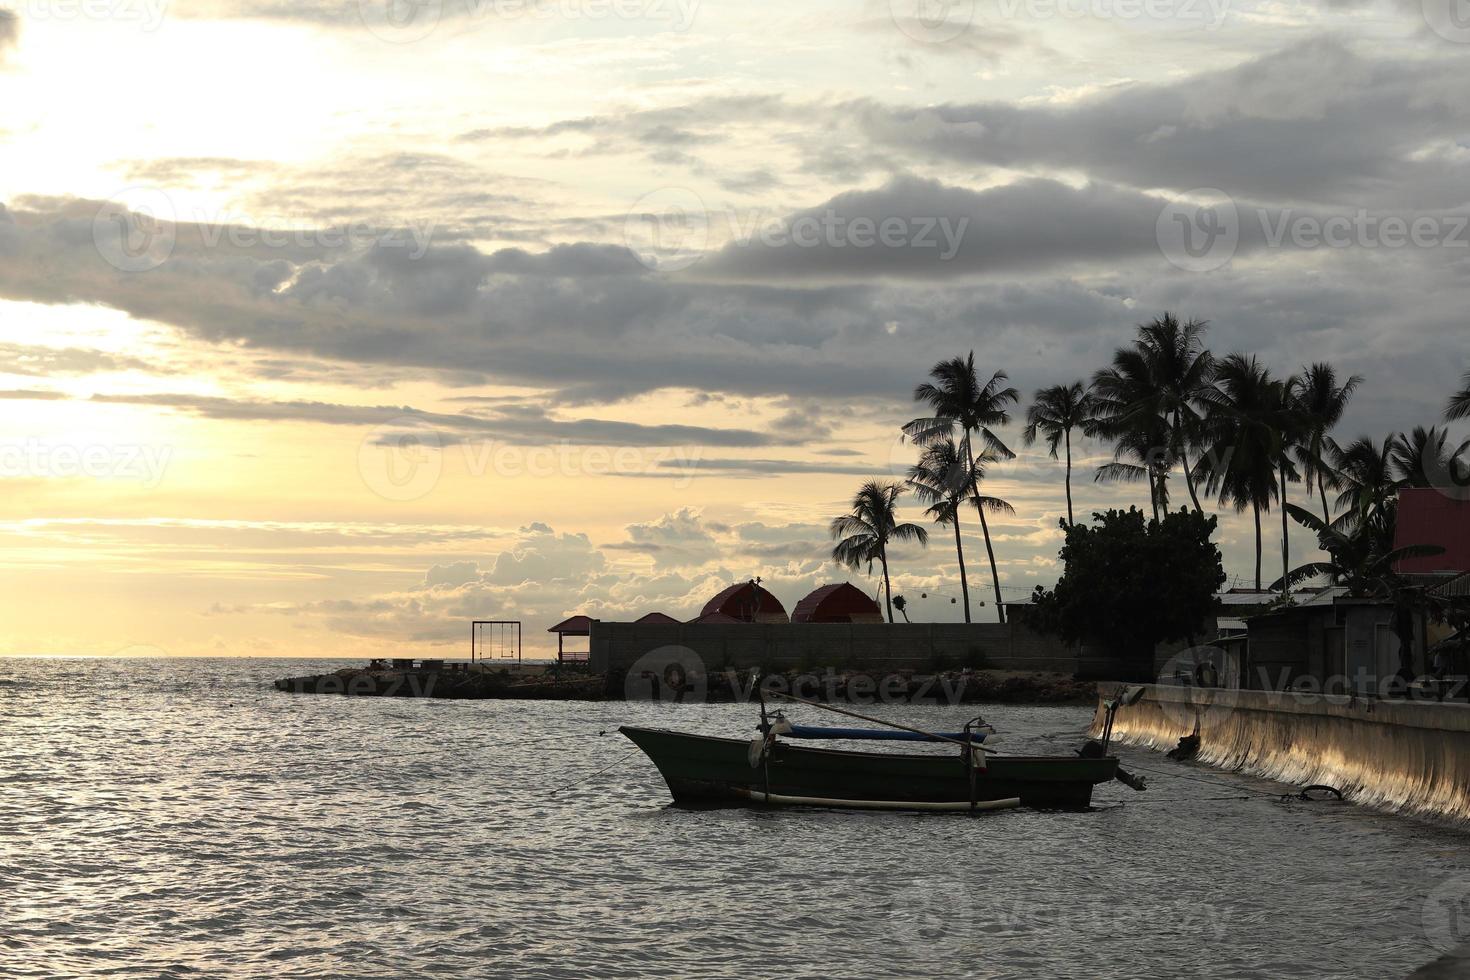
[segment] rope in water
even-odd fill
[[[1234,789],[1241,793],[1251,795],[1239,797],[1240,799],[1259,798],[1278,800],[1307,800],[1312,799],[1305,794],[1311,789],[1324,789],[1334,794],[1339,800],[1343,799],[1343,794],[1333,787],[1321,786],[1309,786],[1295,793],[1283,793],[1276,791],[1257,790],[1245,787],[1234,786],[1222,778],[1186,773],[1178,773],[1130,763],[1130,768],[1144,771],[1168,778],[1181,778]],[[1168,802],[1160,800],[1135,801],[1138,802]]]
[[[611,763],[595,771],[566,784],[562,785],[551,790],[549,795],[553,797],[566,790],[575,787],[609,771],[627,760],[640,751],[637,746],[622,755]]]

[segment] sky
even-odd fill
[[[935,361],[973,350],[982,371],[1004,370],[1023,393],[1091,376],[1141,323],[1165,311],[1208,320],[1213,351],[1254,353],[1282,376],[1320,359],[1366,378],[1338,434],[1347,438],[1434,423],[1469,363],[1470,9],[1465,0],[1288,2],[1225,0],[327,0],[0,0],[0,571],[1,653],[301,656],[466,655],[471,619],[523,620],[528,656],[546,652],[546,627],[573,613],[627,620],[655,610],[687,618],[725,584],[757,576],[790,607],[815,585],[849,579],[871,593],[876,578],[832,565],[826,527],[864,479],[901,477],[916,454],[897,427],[920,412],[910,395]],[[991,522],[1000,578],[1011,596],[1056,580],[1063,465],[1021,442],[1019,422],[1002,433],[1019,458],[992,471],[986,488],[1017,511]],[[959,619],[957,569],[949,531],[934,527],[930,547],[898,549],[891,572],[915,619]],[[1110,447],[1079,438],[1073,487],[1079,512],[1148,503],[1146,487],[1092,482]],[[1231,578],[1252,576],[1251,520],[1223,510],[1218,538]],[[978,527],[962,524],[976,618],[995,618]],[[1277,532],[1267,530],[1267,576],[1280,567]],[[1312,558],[1312,536],[1296,530],[1293,556]]]

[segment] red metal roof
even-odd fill
[[[721,612],[715,610],[715,612],[704,614],[689,621],[692,624],[738,624],[742,622]]]
[[[707,602],[701,613],[700,620],[714,612],[719,612],[743,622],[784,623],[789,621],[785,608],[769,590],[747,581],[735,584],[724,590]]]
[[[668,624],[679,624],[679,621],[660,612],[651,612],[634,621],[639,624],[657,624],[661,625]]]
[[[883,622],[883,616],[878,604],[869,596],[849,583],[843,582],[819,587],[802,599],[794,609],[791,619],[793,623],[826,623]]]
[[[576,615],[548,629],[547,632],[568,635],[590,635],[590,627],[593,621],[590,617],[583,615]]]
[[[1401,561],[1397,570],[1402,573],[1418,573],[1448,571],[1461,572],[1470,571],[1470,501],[1456,499],[1437,489],[1430,488],[1402,489],[1399,494],[1395,538],[1395,547],[1419,544],[1437,545],[1446,549],[1444,554]]]

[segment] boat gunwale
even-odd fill
[[[934,760],[958,758],[958,755],[920,754],[905,752],[878,752],[810,747],[805,745],[796,745],[789,742],[780,742],[784,750],[819,755],[833,755],[848,758],[858,757],[885,760]],[[1116,756],[1086,758],[1075,755],[1013,755],[991,752],[986,754],[986,766],[1014,762],[1065,761],[1097,762],[1111,759],[1116,760]],[[670,729],[622,725],[618,730],[627,737],[628,732],[645,732],[720,743],[731,745],[747,746],[751,740],[684,732]]]

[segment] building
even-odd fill
[[[1439,574],[1458,574],[1470,571],[1470,500],[1457,498],[1437,488],[1407,488],[1399,491],[1395,530],[1395,548],[1413,545],[1436,545],[1445,549],[1444,554],[1407,559],[1400,562],[1397,569],[1400,573]]]
[[[753,580],[735,584],[717,594],[706,603],[696,621],[701,621],[717,612],[743,623],[785,624],[790,620],[782,603],[769,591]]]
[[[791,615],[791,623],[881,623],[885,621],[881,610],[875,600],[849,583],[843,582],[820,587],[812,591],[797,604]]]

